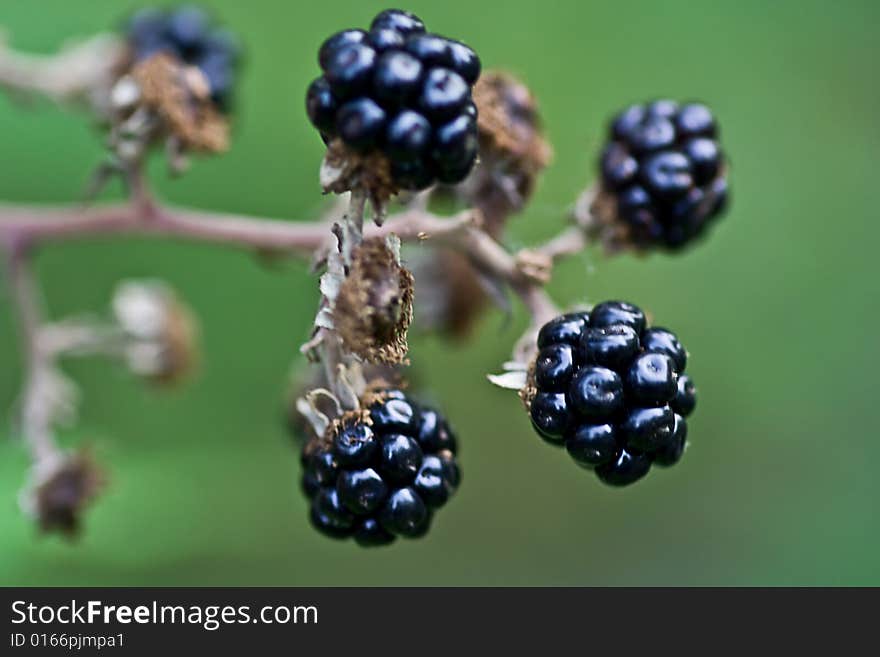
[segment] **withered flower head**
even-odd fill
[[[127,281],[118,286],[113,299],[113,310],[117,321],[127,338],[125,354],[130,369],[135,373],[157,383],[167,384],[177,382],[194,369],[198,361],[198,327],[192,312],[167,285],[153,281]]]
[[[70,538],[75,537],[80,529],[83,511],[89,506],[105,483],[105,476],[87,452],[78,452],[63,456],[40,472],[35,472],[32,486],[26,491],[22,501],[25,510],[35,517],[42,531],[47,532],[58,532]]]
[[[132,67],[130,75],[122,78],[114,90],[116,105],[130,113],[139,108],[148,110],[159,118],[167,134],[177,139],[184,149],[212,153],[223,152],[229,148],[229,121],[217,108],[211,97],[210,84],[204,73],[197,67],[183,63],[167,54],[160,52],[137,63]]]
[[[527,86],[510,74],[502,71],[487,71],[479,79],[474,89],[474,98],[478,108],[478,124],[480,147],[480,163],[467,181],[462,186],[462,192],[480,207],[490,219],[521,210],[533,192],[539,174],[549,163],[552,157],[552,149],[544,138],[535,98]]]
[[[368,362],[392,364],[403,362],[408,349],[407,334],[413,315],[414,280],[410,271],[400,264],[399,256],[381,239],[367,239],[354,250],[349,271],[340,288],[333,311],[334,324],[346,349],[360,356]]]

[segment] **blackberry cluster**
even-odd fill
[[[607,301],[589,311],[561,315],[543,326],[538,337],[539,352],[536,360],[534,374],[537,391],[530,404],[530,415],[535,430],[548,442],[565,446],[571,457],[581,466],[594,469],[600,480],[609,485],[622,486],[633,483],[648,473],[652,463],[668,467],[678,462],[683,454],[687,432],[686,417],[693,411],[696,403],[695,386],[685,371],[687,353],[675,335],[665,328],[648,328],[644,312],[634,305],[618,301]]]
[[[386,391],[384,400],[373,404],[368,411],[371,423],[356,421],[347,423],[338,431],[330,444],[304,450],[302,486],[311,503],[310,517],[313,525],[324,534],[336,538],[352,537],[361,546],[378,546],[393,542],[397,536],[412,538],[422,536],[428,531],[434,511],[444,505],[460,484],[460,472],[455,458],[456,438],[444,418],[435,410],[418,406],[400,390]]]
[[[351,28],[332,35],[321,45],[318,58],[323,74],[312,82],[307,91],[306,108],[311,122],[320,132],[325,142],[338,137],[348,147],[360,153],[381,152],[389,159],[394,183],[404,189],[424,189],[436,181],[452,184],[462,181],[471,170],[478,153],[476,109],[470,94],[481,70],[480,60],[472,49],[459,42],[426,32],[423,22],[412,14],[399,10],[387,10],[377,14],[367,31]]]
[[[152,8],[139,11],[129,19],[126,29],[126,34],[137,62],[160,52],[164,52],[187,64],[198,67],[207,79],[214,104],[222,111],[229,111],[238,63],[240,59],[240,47],[237,39],[228,29],[216,27],[207,13],[198,7],[188,5],[170,10]]]
[[[603,191],[616,199],[616,217],[627,225],[630,241],[639,248],[662,246],[671,249],[680,248],[703,233],[709,222],[721,213],[726,205],[728,189],[723,155],[717,140],[718,128],[712,113],[705,105],[693,103],[681,105],[671,100],[659,100],[646,104],[636,104],[625,109],[613,119],[610,129],[610,142],[603,151],[600,162]]]

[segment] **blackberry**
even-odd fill
[[[310,517],[313,525],[323,534],[336,538],[352,538],[361,546],[387,545],[400,536],[413,538],[424,535],[429,529],[433,513],[447,502],[460,484],[460,473],[455,456],[457,445],[456,437],[443,416],[434,409],[420,406],[400,390],[387,390],[368,410],[368,418],[345,418],[330,440],[316,440],[304,448],[302,459],[302,489],[310,502]]]
[[[717,139],[718,131],[714,116],[705,105],[694,103],[681,105],[671,100],[658,100],[650,103],[633,105],[621,111],[612,120],[609,132],[610,141],[600,156],[601,196],[614,202],[597,205],[606,209],[603,219],[624,224],[628,242],[640,250],[661,247],[677,250],[703,234],[708,224],[719,215],[726,205],[727,191],[725,159]]]
[[[185,64],[197,67],[204,75],[210,89],[212,101],[219,111],[229,111],[242,50],[236,36],[226,29],[215,25],[211,17],[205,10],[193,5],[186,5],[168,10],[152,8],[139,11],[130,17],[124,29],[134,60],[139,61],[159,53],[164,53]]]
[[[326,143],[336,138],[353,151],[364,154],[378,151],[389,159],[392,182],[401,189],[414,190],[425,189],[437,181],[447,184],[458,184],[468,175],[476,160],[478,151],[476,109],[472,99],[472,87],[480,75],[480,60],[474,51],[465,44],[425,31],[424,23],[415,15],[399,10],[385,10],[374,18],[368,31],[356,29],[343,30],[327,38],[319,49],[318,61],[323,74],[311,83],[306,94],[307,115]]]
[[[635,305],[619,301],[608,301],[597,305],[589,312],[568,313],[555,318],[542,327],[537,338],[538,352],[532,370],[532,394],[527,395],[531,421],[536,432],[551,444],[564,445],[571,458],[583,468],[594,469],[600,481],[613,486],[627,485],[647,475],[653,462],[668,467],[678,462],[684,452],[687,435],[686,417],[695,409],[696,393],[692,379],[684,373],[688,355],[675,334],[668,329],[648,326],[644,311]],[[669,106],[657,105],[650,111],[668,113]]]

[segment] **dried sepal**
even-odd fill
[[[133,101],[135,107],[145,109],[159,117],[164,133],[177,139],[182,147],[188,150],[214,153],[226,151],[229,145],[229,123],[226,117],[218,111],[212,102],[208,80],[198,67],[187,65],[164,53],[159,53],[133,65],[129,77],[120,78],[112,95]],[[139,90],[137,94],[127,88],[133,82]],[[131,111],[131,107],[123,107],[123,113]]]
[[[196,368],[199,358],[199,330],[194,314],[178,297],[170,287],[158,281],[125,281],[117,286],[113,299],[113,311],[116,321],[126,338],[124,353],[129,368],[136,374],[158,384],[173,384],[184,378]]]
[[[535,379],[535,372],[536,362],[532,361],[529,365],[526,371],[526,379],[525,383],[518,393],[521,401],[526,411],[530,411],[532,402],[537,394],[537,387]]]
[[[399,255],[399,242],[374,238],[363,241],[354,251],[348,273],[338,291],[333,308],[333,323],[346,350],[359,356],[368,362],[389,363],[400,363],[404,361],[408,350],[407,333],[413,314],[414,279],[410,271],[401,265]]]
[[[381,224],[385,216],[385,209],[389,200],[400,191],[393,179],[390,160],[380,152],[375,151],[365,154],[360,154],[347,147],[340,139],[335,139],[329,143],[320,170],[320,183],[325,193],[360,192],[366,194],[374,211],[374,217],[377,224]]]
[[[87,451],[81,451],[70,453],[60,454],[57,458],[38,463],[31,472],[31,479],[28,486],[22,493],[20,500],[22,509],[36,520],[41,530],[48,533],[57,532],[71,539],[77,535],[81,526],[83,512],[94,500],[106,482],[106,477]]]
[[[458,186],[457,191],[469,203],[481,208],[488,218],[490,233],[497,236],[507,216],[522,209],[532,195],[539,175],[552,159],[552,149],[544,137],[536,101],[529,88],[512,75],[502,71],[487,71],[479,79],[474,89],[474,100],[478,108],[478,130],[480,145],[480,161],[468,179]]]

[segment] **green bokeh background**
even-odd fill
[[[430,337],[414,339],[412,355],[421,376],[453,419],[463,444],[464,485],[425,539],[371,552],[324,539],[311,530],[297,485],[298,462],[280,421],[282,392],[316,306],[316,283],[299,263],[268,271],[247,254],[207,246],[128,240],[64,244],[42,250],[37,265],[53,316],[104,308],[119,278],[157,276],[169,280],[198,312],[204,327],[204,363],[200,376],[177,391],[149,390],[107,362],[76,361],[66,367],[85,393],[80,424],[62,435],[66,444],[88,443],[111,472],[111,486],[92,510],[79,543],[39,536],[15,506],[26,468],[25,449],[16,439],[0,442],[0,583],[26,585],[347,585],[880,584],[880,440],[876,419],[878,339],[876,168],[880,143],[877,73],[880,6],[875,2],[634,2],[414,1],[408,4],[433,30],[456,36],[476,47],[488,67],[507,67],[527,80],[539,97],[556,157],[529,209],[511,225],[510,246],[530,244],[558,232],[566,209],[591,176],[606,117],[627,102],[658,96],[705,99],[717,111],[733,169],[733,209],[705,242],[680,256],[604,258],[596,249],[562,265],[550,291],[565,304],[619,297],[638,302],[679,333],[693,356],[689,367],[701,390],[700,405],[690,425],[692,445],[681,464],[625,490],[608,489],[535,437],[514,396],[487,385],[483,374],[497,370],[526,321],[520,307],[507,326],[496,312],[486,318],[473,342],[458,347]],[[316,177],[322,144],[305,120],[301,99],[322,37],[339,28],[365,24],[381,4],[354,0],[307,3],[229,0],[211,3],[244,35],[249,49],[233,148],[226,157],[198,161],[182,180],[170,180],[156,161],[153,179],[164,198],[207,208],[305,219],[323,208]],[[60,203],[76,199],[102,152],[102,139],[83,116],[41,103],[26,108],[0,97],[0,199]],[[135,3],[100,0],[4,0],[0,17],[16,47],[46,52],[65,39],[109,27]],[[14,326],[6,303],[0,311],[0,408],[12,407],[21,376]]]

